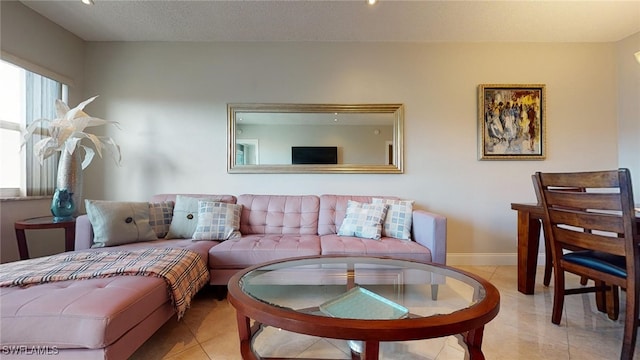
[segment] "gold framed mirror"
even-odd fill
[[[394,174],[403,173],[403,141],[404,109],[402,104],[298,104],[244,103],[242,104],[228,104],[227,153],[228,173],[385,173]]]

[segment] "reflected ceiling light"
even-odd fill
[[[640,63],[640,51],[639,51],[635,53],[635,57],[638,63]]]
[[[369,5],[375,5],[377,2],[377,0],[366,0],[366,3]]]
[[[81,0],[82,3],[88,5],[94,5],[94,0]]]

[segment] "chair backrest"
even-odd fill
[[[534,184],[534,189],[538,205],[542,205],[542,196],[538,178],[535,173],[532,176],[533,186]],[[564,187],[563,189],[567,191],[584,192],[585,190],[584,188],[574,187]]]
[[[579,248],[604,252],[627,257],[627,274],[635,275],[634,268],[638,265],[640,237],[635,222],[634,203],[630,172],[626,169],[607,171],[563,173],[536,173],[534,183],[537,187],[545,213],[544,223],[546,236],[550,236],[555,251]]]

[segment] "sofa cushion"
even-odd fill
[[[385,204],[389,206],[384,220],[382,231],[382,236],[390,237],[407,240],[411,238],[412,215],[414,200],[396,200],[392,199],[372,198],[372,204]]]
[[[156,240],[157,236],[149,222],[149,204],[145,202],[124,202],[91,200],[87,199],[85,202],[86,211],[94,231],[93,247],[102,247],[111,246],[140,241]]]
[[[209,269],[222,269],[226,268],[237,269],[241,269],[265,262],[287,258],[303,256],[316,256],[321,254],[320,243],[320,238],[316,235],[293,235],[271,234],[254,234],[252,235],[244,235],[240,238],[227,240],[211,248],[209,252]]]
[[[321,237],[321,243],[322,255],[338,255],[361,256],[386,256],[401,259],[428,262],[432,260],[431,253],[429,249],[413,241],[402,240],[388,237],[383,237],[379,241],[375,241],[354,237],[348,237],[336,235],[326,235]]]
[[[382,226],[389,206],[385,204],[376,204],[362,203],[348,200],[347,212],[338,232],[338,235],[345,236],[353,236],[372,239],[380,239],[382,232]]]
[[[196,229],[193,235],[193,239],[198,240],[225,240],[241,236],[239,230],[240,220],[240,216],[242,209],[242,205],[236,204],[230,204],[219,202],[204,201],[200,200],[199,203],[198,221]]]
[[[0,287],[0,344],[5,345],[39,345],[56,346],[60,348],[80,348],[99,349],[114,343],[158,308],[170,301],[166,283],[161,277],[119,276],[86,280],[75,280],[43,284],[27,287]]]
[[[202,200],[215,201],[222,201],[222,196],[211,195],[194,197],[181,195],[179,193],[176,197],[170,228],[166,238],[170,239],[181,238],[192,238],[197,226],[198,220],[198,211],[199,213],[198,201]]]
[[[341,225],[346,213],[348,201],[351,200],[363,203],[371,203],[373,196],[363,196],[335,195],[326,194],[320,196],[320,208],[318,218],[318,235],[336,234]],[[397,197],[387,196],[376,196],[377,198],[390,199],[397,199]]]
[[[313,235],[317,234],[318,226],[319,198],[313,195],[293,196],[256,195],[248,194],[238,196],[238,204],[243,206],[240,225],[240,231],[243,235],[254,234],[284,234]]]

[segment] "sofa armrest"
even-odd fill
[[[77,217],[76,220],[75,245],[75,250],[81,250],[90,249],[93,242],[93,229],[88,217],[86,214]]]
[[[446,217],[438,214],[432,213],[422,210],[413,210],[413,239],[418,243],[430,249],[432,254],[432,262],[440,264],[446,264]]]

